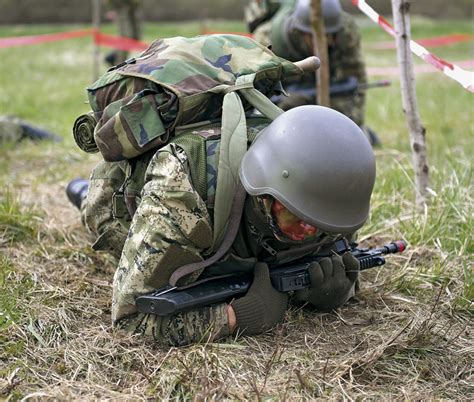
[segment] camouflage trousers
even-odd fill
[[[203,201],[193,187],[187,171],[187,157],[169,145],[153,156],[148,166],[138,208],[130,222],[118,222],[113,215],[113,195],[124,183],[126,162],[114,163],[101,162],[94,170],[91,177],[88,196],[82,210],[82,218],[86,227],[98,236],[93,246],[97,250],[104,250],[120,257],[113,283],[112,320],[114,325],[130,332],[151,336],[160,343],[171,345],[183,345],[228,335],[227,304],[193,310],[166,317],[140,313],[135,306],[135,299],[139,296],[164,287],[175,269],[187,263],[200,261],[202,252],[212,245],[212,229],[210,217]],[[196,280],[194,276],[187,281]]]

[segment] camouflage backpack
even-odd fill
[[[139,57],[130,59],[111,69],[87,89],[92,112],[77,119],[73,131],[78,146],[87,152],[101,152],[106,161],[116,161],[133,158],[152,149],[157,149],[169,142],[174,133],[176,127],[193,123],[222,118],[222,124],[237,124],[228,130],[232,132],[241,124],[245,125],[245,110],[253,107],[272,120],[283,111],[269,101],[268,96],[272,95],[282,79],[288,76],[301,74],[302,70],[294,64],[273,54],[270,50],[247,37],[235,35],[208,35],[191,38],[178,37],[154,41]]]

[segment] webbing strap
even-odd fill
[[[220,246],[216,253],[211,257],[200,262],[187,264],[177,269],[170,277],[169,283],[172,287],[177,286],[177,283],[181,278],[199,270],[207,267],[219,261],[227,252],[233,244],[239,228],[245,200],[247,194],[245,189],[239,181],[237,184],[237,188],[233,200],[228,225],[224,237]]]
[[[228,220],[232,205],[232,199],[239,181],[239,170],[241,161],[247,149],[247,129],[245,112],[240,98],[236,92],[232,91],[227,93],[224,97],[222,118],[220,151],[219,156],[217,181],[214,211],[213,251],[215,251],[220,245],[227,227]]]
[[[173,288],[181,278],[199,270],[203,269],[219,261],[231,247],[239,229],[246,196],[246,191],[240,182],[239,175],[239,170],[242,158],[247,150],[247,129],[245,112],[241,99],[236,92],[240,92],[248,102],[265,116],[273,120],[283,112],[260,92],[253,87],[255,73],[238,77],[234,86],[221,85],[211,91],[224,93],[221,132],[221,139],[214,213],[214,220],[213,249],[215,253],[212,257],[197,263],[187,264],[177,269],[170,277],[169,283]]]

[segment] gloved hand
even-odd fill
[[[260,333],[274,326],[282,321],[287,307],[288,297],[286,293],[280,292],[274,289],[271,283],[267,264],[263,263],[256,263],[253,282],[246,295],[232,302],[231,305],[235,313],[238,330],[247,335],[251,335]]]
[[[312,262],[308,269],[312,286],[308,288],[296,291],[295,296],[296,300],[310,303],[316,308],[321,311],[329,311],[343,305],[352,295],[351,291],[356,280],[360,269],[360,262],[349,252],[345,252],[343,256],[335,255],[321,259],[319,262]]]

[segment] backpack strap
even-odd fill
[[[213,256],[197,263],[188,264],[179,268],[171,275],[169,283],[172,287],[176,286],[180,279],[192,273],[205,268],[217,262],[226,254],[233,244],[239,228],[247,193],[240,181],[239,172],[241,161],[247,149],[247,129],[245,111],[237,91],[243,95],[245,99],[264,115],[272,120],[284,112],[253,87],[253,84],[256,74],[250,74],[237,78],[235,86],[222,85],[213,89],[212,92],[224,92],[221,133],[221,140],[214,211],[214,233],[212,250],[216,251]]]
[[[247,194],[245,189],[239,181],[235,192],[226,232],[218,250],[213,256],[200,262],[187,264],[174,271],[170,278],[169,283],[170,287],[175,287],[180,279],[192,273],[205,268],[217,262],[225,255],[232,245],[239,229],[245,200]]]

